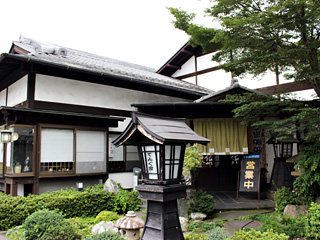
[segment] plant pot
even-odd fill
[[[22,166],[20,165],[16,165],[14,168],[14,172],[17,173],[21,173]]]

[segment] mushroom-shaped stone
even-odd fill
[[[140,238],[140,228],[143,228],[144,226],[144,222],[141,218],[137,217],[135,212],[133,211],[128,211],[128,212],[125,217],[121,218],[122,219],[117,220],[114,226],[122,231],[120,232],[130,240],[139,240]]]

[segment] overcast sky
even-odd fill
[[[210,4],[210,0],[53,0],[0,0],[0,21],[1,25],[0,32],[0,52],[9,52],[12,41],[18,40],[20,35],[42,41],[52,43],[85,51],[158,69],[188,40],[188,36],[180,30],[174,28],[172,23],[173,18],[166,7],[179,7],[188,11],[199,13],[196,21],[201,24],[210,23],[210,19],[204,18],[203,10]]]

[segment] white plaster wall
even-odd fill
[[[109,178],[120,184],[124,189],[130,189],[134,187],[133,180],[133,173],[131,172],[126,172],[124,173],[111,173],[109,174]]]
[[[6,106],[6,89],[5,89],[1,91],[0,94],[0,106]]]
[[[198,75],[198,85],[217,91],[224,89],[230,86],[231,82],[231,74],[222,70],[217,70],[217,71],[206,73],[207,74]]]
[[[8,91],[8,101],[7,106],[11,107],[19,104],[27,100],[27,76],[22,77],[22,78],[11,85],[9,86]]]
[[[46,192],[55,191],[68,188],[72,188],[76,189],[76,183],[78,182],[82,182],[84,187],[85,188],[89,186],[97,184],[100,184],[104,181],[101,179],[96,179],[80,181],[73,180],[57,181],[57,178],[54,179],[56,180],[50,181],[40,182],[39,185],[39,194],[45,193]]]
[[[121,122],[118,122],[118,127],[114,128],[116,127],[111,127],[110,126],[109,131],[122,132],[124,131],[130,122],[131,120],[131,118],[125,118],[125,120]]]
[[[191,73],[195,72],[195,57],[191,57],[181,68],[182,69],[177,70],[172,76],[172,77],[176,77]]]
[[[180,98],[164,96],[164,95],[148,93],[134,90],[109,86],[104,85],[73,80],[56,77],[37,74],[36,77],[35,96],[35,100],[79,105],[96,107],[118,109],[132,111],[131,103],[152,103],[163,102],[186,101],[186,100]]]
[[[215,53],[211,53],[209,54],[203,55],[198,57],[197,60],[197,70],[199,71],[210,68],[220,65],[219,64],[218,62],[212,61],[212,57],[214,54]]]

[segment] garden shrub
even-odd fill
[[[91,231],[92,227],[96,224],[96,219],[93,217],[84,217],[86,218],[74,217],[76,218],[72,218],[66,219],[72,226],[75,230],[77,234],[78,234],[84,238],[90,236],[91,236]]]
[[[73,240],[80,239],[80,236],[76,234],[70,223],[65,220],[61,214],[54,211],[44,210],[40,210],[27,217],[24,224],[25,226],[25,240],[36,240],[34,239],[42,240]]]
[[[193,232],[206,232],[213,229],[213,228],[217,227],[216,223],[212,221],[193,221],[189,223],[188,226],[187,230]]]
[[[271,231],[262,232],[252,229],[248,230],[242,230],[235,232],[234,236],[230,239],[233,240],[287,240],[288,238],[289,237],[284,234],[281,234],[275,233]]]
[[[305,233],[309,240],[310,239],[320,239],[320,204],[315,203],[311,203],[306,216],[306,220]]]
[[[188,233],[184,234],[184,236],[185,240],[208,240],[208,238],[207,234],[201,233],[195,233],[191,232],[193,233]]]
[[[108,222],[111,221],[113,222],[119,219],[121,216],[120,217],[117,213],[110,211],[102,211],[96,216],[95,221],[98,223],[102,221]]]
[[[138,197],[138,192],[136,191],[130,191],[122,189],[120,189],[120,190],[116,195],[114,200],[113,211],[117,212],[119,214],[123,214],[128,212],[129,211],[136,211],[140,210],[141,205],[141,201]]]
[[[224,229],[225,228],[219,227],[214,227],[208,234],[208,240],[225,240],[229,239],[229,238]]]
[[[92,217],[104,210],[117,210],[118,213],[125,213],[130,210],[136,211],[139,210],[140,202],[137,192],[124,190],[120,190],[118,194],[107,192],[103,189],[103,185],[97,185],[83,189],[85,191],[78,191],[74,189],[66,189],[42,194],[38,196],[36,195],[30,195],[26,197],[14,197],[7,195],[0,194],[0,230],[6,230],[22,224],[27,217],[38,210],[44,209],[53,210],[57,210],[63,214],[67,218],[80,217]]]
[[[100,234],[94,235],[85,239],[86,240],[125,240],[125,238],[124,238],[118,233],[110,231],[106,231],[106,232]]]
[[[208,215],[212,215],[214,211],[214,199],[212,195],[203,191],[197,191],[193,193],[192,193],[189,200],[188,201],[188,210],[189,214],[193,212],[199,212],[204,213]]]
[[[277,213],[283,213],[284,210],[287,205],[289,204],[298,205],[303,203],[301,202],[303,202],[301,198],[299,198],[297,194],[289,189],[290,188],[283,187],[278,189],[277,190],[274,194],[274,200],[276,208],[275,209]]]
[[[254,216],[252,220],[257,220],[262,223],[261,227],[258,229],[262,232],[271,231],[278,233],[282,233],[289,236],[290,237],[303,237],[305,234],[304,235],[305,218],[304,216],[296,217],[297,218],[286,217],[281,214],[271,213],[273,214],[260,214],[256,216]]]

